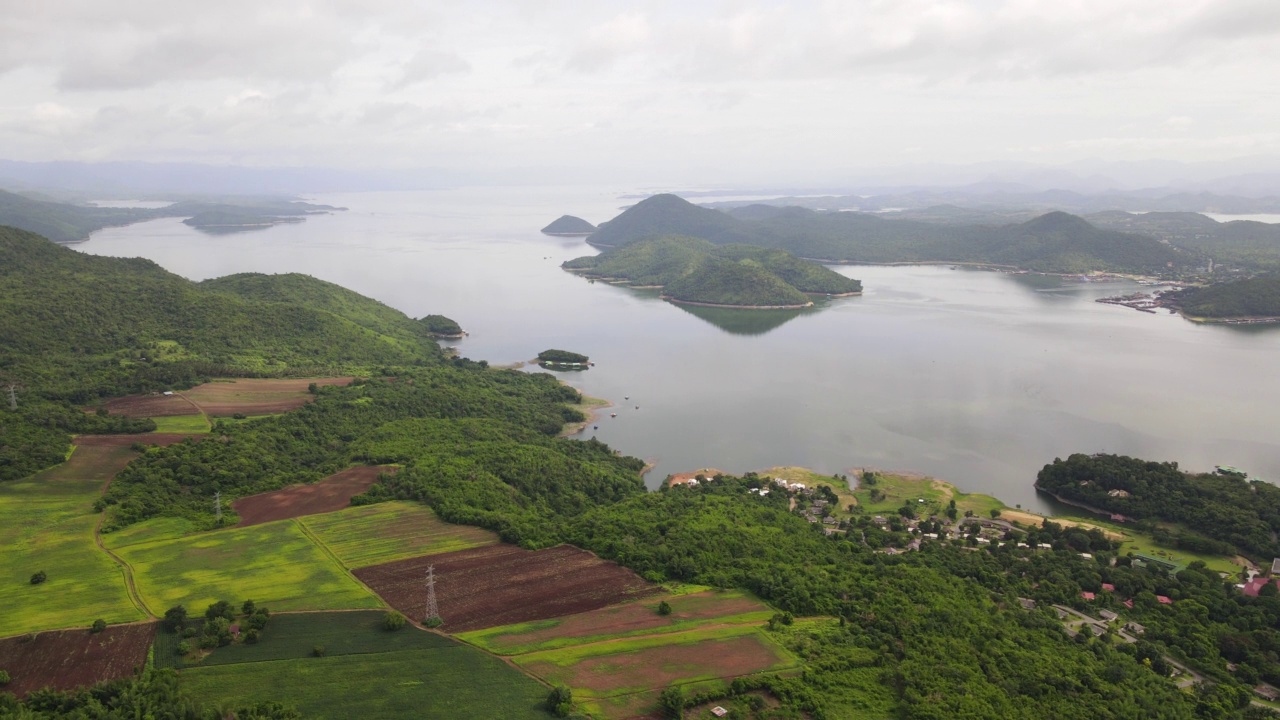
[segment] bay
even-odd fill
[[[455,344],[463,355],[497,364],[520,363],[553,346],[591,355],[595,368],[557,374],[569,384],[614,403],[584,433],[656,464],[646,481],[655,487],[667,474],[709,466],[735,472],[798,464],[833,473],[859,467],[916,471],[1037,510],[1054,509],[1031,486],[1044,463],[1075,452],[1111,452],[1176,462],[1195,471],[1231,463],[1264,478],[1280,479],[1280,372],[1280,328],[1208,326],[1094,302],[1095,298],[1140,290],[1129,282],[1090,283],[934,266],[837,266],[838,271],[864,281],[864,296],[832,300],[809,312],[736,311],[675,306],[648,292],[591,282],[558,269],[561,261],[596,252],[580,239],[543,237],[537,230],[565,212],[599,223],[618,214],[632,188],[488,187],[429,192],[323,195],[313,200],[350,210],[247,233],[211,237],[170,218],[100,231],[75,249],[96,254],[147,258],[194,281],[239,272],[300,272],[343,285],[417,317],[438,312],[458,320],[471,335]]]

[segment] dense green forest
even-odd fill
[[[1199,213],[1189,212],[1152,212],[1141,214],[1112,211],[1088,215],[1089,221],[1103,228],[1125,232],[1142,233],[1168,242],[1178,247],[1199,252],[1207,258],[1213,258],[1219,266],[1228,265],[1262,269],[1280,269],[1280,225],[1246,220],[1220,222]]]
[[[598,229],[594,225],[576,216],[564,215],[543,228],[541,232],[545,234],[556,235],[588,235]]]
[[[537,354],[537,361],[542,362],[576,364],[585,364],[589,362],[589,356],[569,351],[558,349],[548,349]]]
[[[1192,317],[1214,318],[1280,317],[1280,274],[1268,274],[1252,278],[1218,283],[1203,287],[1192,287],[1173,293],[1167,293],[1161,296],[1162,300]]]
[[[1204,543],[1195,536],[1202,535],[1217,542],[1218,546],[1199,548],[1203,551],[1222,553],[1233,549],[1260,560],[1280,556],[1280,545],[1275,536],[1280,529],[1280,488],[1264,481],[1252,481],[1233,475],[1184,473],[1175,463],[1153,462],[1125,456],[1073,454],[1065,460],[1056,459],[1038,473],[1036,487],[1059,497],[1140,521],[1163,521],[1181,524],[1195,531],[1183,530],[1179,535],[1183,544]]]
[[[1075,273],[1097,270],[1155,273],[1196,265],[1198,254],[1184,252],[1146,236],[1100,229],[1073,215],[1055,211],[1022,223],[998,226],[949,224],[891,219],[867,213],[821,212],[793,207],[751,206],[724,212],[699,207],[672,195],[659,195],[644,200],[601,227],[588,241],[604,247],[617,247],[660,235],[680,234],[705,239],[716,244],[739,244],[778,248],[800,257],[836,262],[967,262],[1009,265],[1037,271]]]
[[[443,315],[435,314],[429,314],[416,321],[430,334],[434,336],[450,338],[457,338],[463,336],[464,332],[462,328],[456,321]]]
[[[861,292],[861,284],[816,263],[801,260],[783,251],[743,245],[716,245],[710,241],[684,236],[664,236],[639,241],[607,251],[601,255],[581,257],[564,263],[563,267],[590,277],[622,279],[639,286],[663,286],[665,295],[680,301],[743,306],[793,306],[809,304],[805,294],[840,294]]]

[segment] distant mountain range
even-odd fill
[[[602,226],[587,241],[600,247],[617,247],[662,235],[685,235],[704,239],[715,244],[738,244],[781,249],[803,258],[829,262],[868,263],[947,262],[1003,265],[1045,272],[1076,273],[1094,271],[1153,273],[1196,266],[1200,256],[1147,236],[1098,228],[1078,216],[1053,211],[1023,222],[1001,225],[946,224],[849,212],[819,212],[803,208],[751,205],[723,211],[697,206],[673,195],[656,195],[637,204]]]

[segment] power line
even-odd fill
[[[214,505],[216,520],[220,526],[222,519],[222,509],[220,495],[220,490],[215,491]]]
[[[424,622],[429,623],[433,620],[440,620],[435,590],[434,566],[430,564],[427,570],[426,587],[427,594],[426,599],[426,610],[424,618]]]

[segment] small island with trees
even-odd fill
[[[664,299],[679,303],[708,306],[754,309],[796,309],[813,305],[812,296],[840,297],[861,294],[861,281],[848,278],[817,263],[803,260],[781,250],[740,245],[718,245],[703,239],[677,235],[669,235],[640,241],[608,250],[600,255],[577,258],[561,265],[564,269],[595,279],[642,288],[662,288]]]
[[[539,353],[537,357],[537,363],[544,368],[559,369],[587,369],[590,365],[589,357],[581,354],[559,349],[548,349]]]
[[[553,236],[574,237],[587,237],[596,231],[597,227],[585,220],[572,215],[564,215],[540,230],[544,234]]]

